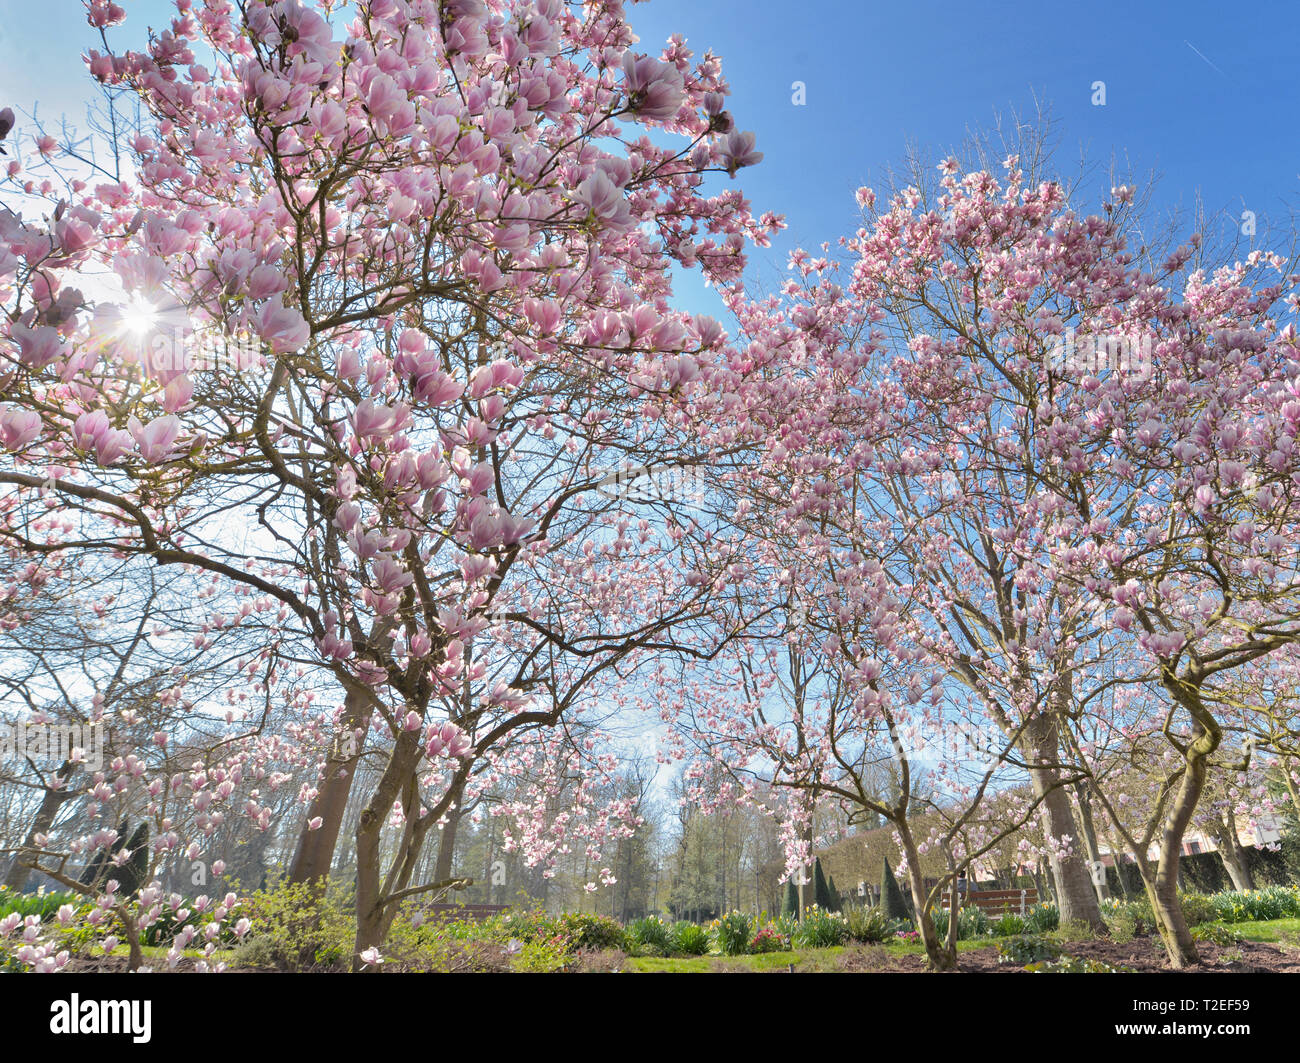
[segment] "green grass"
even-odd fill
[[[154,946],[142,945],[141,952],[146,961],[159,960],[165,960],[170,947],[165,945]],[[219,949],[214,954],[214,962],[229,962],[235,951]],[[201,949],[182,949],[182,955],[187,958],[198,959],[204,959],[204,953]],[[113,956],[129,957],[129,946],[125,944],[118,944],[112,952]],[[100,949],[96,949],[92,952],[93,956],[105,955]]]
[[[1226,924],[1241,937],[1250,941],[1281,944],[1292,946],[1300,946],[1300,918],[1286,918],[1275,920]]]
[[[803,949],[733,957],[710,956],[675,958],[645,957],[628,957],[625,967],[629,971],[643,973],[763,972],[788,969],[792,965],[801,971],[829,971],[838,969],[838,960],[845,950],[845,945],[820,949]],[[896,940],[880,946],[892,955],[924,955],[924,945]],[[957,942],[958,952],[967,952],[996,945],[996,939],[972,939]]]
[[[711,956],[669,958],[653,957],[629,957],[626,962],[627,970],[645,973],[705,973],[713,971],[742,970],[757,972],[787,969],[791,964],[806,969],[825,966],[825,961],[832,961],[845,950],[842,946],[821,949],[802,949],[732,957]]]

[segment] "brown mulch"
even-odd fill
[[[1084,960],[1096,960],[1137,972],[1191,973],[1238,972],[1300,973],[1300,950],[1250,941],[1226,947],[1198,941],[1197,949],[1202,961],[1200,966],[1182,971],[1171,970],[1157,939],[1138,937],[1123,943],[1107,939],[1086,940],[1061,943],[1063,953]],[[840,958],[840,968],[847,971],[917,973],[925,971],[925,957],[921,955],[894,956],[882,947],[863,946],[845,949]],[[1023,968],[1009,963],[999,965],[996,947],[991,947],[958,953],[958,972],[1023,973]]]

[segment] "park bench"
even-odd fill
[[[509,905],[472,904],[436,903],[423,906],[423,910],[430,916],[437,919],[450,921],[459,920],[482,921],[511,910]]]
[[[988,918],[995,919],[1007,914],[1025,915],[1038,904],[1038,891],[1033,887],[1026,889],[1000,890],[979,890],[966,892],[963,896],[962,907],[978,907]],[[945,911],[949,906],[949,896],[946,892],[941,903]]]

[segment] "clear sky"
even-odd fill
[[[1063,164],[1073,164],[1082,148],[1094,162],[1126,157],[1135,173],[1158,172],[1160,204],[1190,206],[1199,193],[1210,210],[1256,211],[1259,227],[1284,224],[1300,200],[1300,83],[1294,49],[1300,37],[1300,5],[1293,0],[1252,0],[1245,2],[1102,0],[1065,4],[1042,0],[994,0],[977,3],[930,0],[655,0],[628,5],[628,15],[646,51],[655,52],[669,33],[681,32],[698,52],[711,48],[720,55],[734,93],[730,107],[741,127],[756,130],[765,161],[737,177],[757,209],[784,212],[791,228],[775,249],[756,262],[769,282],[794,245],[813,246],[852,230],[857,216],[852,192],[900,160],[910,139],[935,153],[958,147],[969,129],[990,127],[997,112],[1033,115],[1037,98],[1049,107],[1057,122]],[[94,40],[78,0],[0,0],[0,104],[26,108],[39,101],[42,116],[80,118],[89,85],[78,57]],[[172,10],[166,0],[123,0],[129,16],[117,39],[138,44],[148,24],[161,26]],[[1106,105],[1092,104],[1096,81],[1105,81]],[[791,102],[796,80],[805,85],[805,104]]]

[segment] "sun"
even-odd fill
[[[159,316],[157,308],[151,303],[139,296],[133,296],[130,302],[123,309],[121,319],[121,326],[123,330],[139,336],[151,331],[158,322]]]

